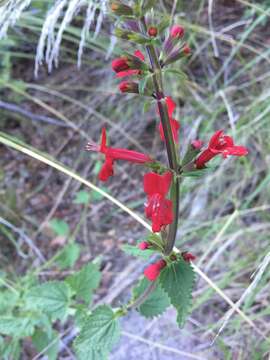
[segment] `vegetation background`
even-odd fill
[[[119,164],[116,176],[105,185],[96,181],[102,158],[84,151],[88,138],[98,142],[102,125],[109,130],[111,142],[118,147],[127,147],[163,156],[163,147],[155,130],[158,120],[153,106],[144,113],[144,99],[131,95],[119,95],[116,82],[110,67],[110,60],[119,53],[121,44],[112,35],[112,20],[106,14],[106,1],[67,0],[57,16],[54,0],[11,0],[16,6],[10,13],[3,11],[6,1],[0,2],[0,123],[1,131],[0,140],[9,139],[16,147],[0,146],[0,287],[0,313],[5,313],[7,308],[4,292],[6,287],[23,288],[31,276],[43,281],[60,279],[78,269],[88,261],[100,257],[102,266],[102,283],[95,296],[95,302],[116,304],[129,298],[129,288],[143,272],[144,262],[122,252],[123,244],[134,244],[146,235],[145,229],[98,192],[92,191],[67,174],[60,171],[37,160],[41,150],[48,162],[57,160],[136,212],[142,213],[144,201],[141,170],[128,164]],[[206,142],[215,129],[224,128],[235,137],[237,143],[249,147],[249,157],[223,161],[218,170],[200,179],[186,179],[182,185],[180,226],[177,245],[197,255],[197,266],[215,283],[210,286],[198,275],[192,313],[184,329],[179,330],[174,323],[175,314],[172,308],[159,318],[145,320],[134,311],[122,321],[122,341],[110,357],[116,360],[133,359],[247,359],[258,360],[270,358],[269,344],[261,334],[269,337],[270,301],[269,271],[270,253],[269,243],[270,215],[270,104],[270,2],[266,0],[188,0],[158,0],[157,11],[167,15],[185,27],[187,40],[192,49],[192,57],[174,67],[184,69],[189,79],[178,78],[175,74],[166,75],[166,90],[177,102],[177,117],[182,122],[181,147],[183,152],[190,140],[199,137]],[[54,327],[60,337],[57,359],[75,359],[71,344],[74,334],[74,325],[68,321],[63,324],[57,322]],[[17,340],[9,359],[44,359],[28,336]],[[246,318],[231,311],[232,307],[217,293],[214,284],[241,309]],[[36,149],[28,156],[22,153],[28,150],[26,144]],[[4,340],[0,337],[0,350]]]

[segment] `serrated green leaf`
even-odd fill
[[[88,204],[90,200],[91,196],[90,193],[84,190],[80,190],[82,191],[77,192],[74,200],[73,201],[74,204]]]
[[[80,247],[79,245],[75,243],[70,243],[72,244],[68,244],[64,247],[59,255],[56,260],[57,263],[62,270],[68,268],[72,268],[78,259],[80,255]]]
[[[75,349],[78,356],[85,353],[90,353],[88,354],[96,353],[101,351],[106,353],[106,352],[111,350],[113,346],[118,340],[120,336],[120,329],[118,320],[110,307],[105,305],[102,305],[95,309],[92,313],[86,320],[80,334],[75,341]]]
[[[32,337],[32,341],[34,345],[38,352],[41,352],[46,349],[47,350],[43,353],[48,357],[49,360],[56,360],[57,358],[58,351],[59,345],[58,333],[55,331],[52,332],[51,336],[50,336],[45,332],[39,329],[37,329]]]
[[[19,297],[19,294],[16,293],[8,290],[1,290],[0,295],[0,314],[4,314],[6,315],[11,312],[13,308],[14,308]]]
[[[53,320],[59,319],[63,320],[67,315],[69,305],[71,296],[71,290],[69,286],[65,283],[60,281],[51,281],[38,286],[33,287],[27,292],[25,297],[26,305],[27,309],[35,309],[46,312]]]
[[[64,220],[55,218],[51,220],[49,224],[52,229],[56,234],[56,235],[61,236],[66,236],[68,235],[70,231],[69,226]]]
[[[191,308],[192,298],[192,292],[194,284],[195,279],[195,275],[193,269],[189,263],[182,260],[175,262],[170,265],[166,266],[159,276],[159,281],[161,285],[170,298],[172,304],[176,309],[178,314],[177,319],[177,323],[181,328],[184,324],[187,316]]]
[[[90,263],[83,266],[80,271],[68,277],[66,281],[70,286],[72,290],[76,293],[76,298],[83,299],[87,303],[89,303],[92,297],[92,291],[98,287],[101,279],[101,274],[99,270],[99,266],[96,264]]]
[[[141,314],[146,317],[152,317],[160,315],[170,306],[170,301],[168,296],[159,283],[157,283],[157,286],[138,309]],[[135,299],[139,297],[151,283],[147,278],[143,278],[137,286],[133,290],[133,292]]]
[[[27,337],[32,335],[34,331],[34,324],[31,318],[29,317],[21,317],[5,316],[1,316],[0,319],[0,334],[14,337],[19,338]]]
[[[149,259],[149,257],[155,253],[155,250],[148,249],[144,250],[139,249],[138,246],[131,245],[127,244],[126,244],[121,247],[121,248],[125,253],[132,256],[139,257],[145,260]]]

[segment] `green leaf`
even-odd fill
[[[164,73],[167,74],[177,75],[179,77],[184,80],[187,80],[187,77],[185,73],[180,70],[170,68],[166,68],[165,70],[164,68]]]
[[[208,174],[214,171],[216,169],[212,167],[207,167],[203,169],[199,169],[192,171],[185,172],[185,171],[180,175],[186,177],[191,177],[195,178],[196,177],[200,177],[206,174]]]
[[[72,268],[78,259],[80,255],[80,247],[78,244],[74,243],[69,243],[71,244],[68,244],[64,247],[59,255],[56,260],[57,263],[62,270],[68,268]]]
[[[75,341],[75,349],[77,354],[80,359],[86,359],[85,357],[81,357],[83,353],[94,354],[95,358],[93,355],[87,359],[103,359],[106,352],[111,350],[115,343],[119,340],[120,334],[120,329],[118,320],[110,307],[105,305],[102,305],[95,309],[92,313],[86,320],[80,334]],[[101,356],[97,357],[97,353]],[[101,357],[102,353],[103,357]]]
[[[100,193],[96,191],[92,191],[91,194],[91,199],[93,202],[97,202],[104,198],[103,194]],[[108,193],[109,193],[108,188],[107,188],[103,186],[98,187],[105,192]]]
[[[12,311],[12,310],[15,306],[19,297],[20,296],[16,293],[12,291],[6,290],[0,290],[0,314],[4,314],[6,315]]]
[[[35,309],[43,311],[49,315],[53,320],[58,319],[63,319],[66,317],[68,309],[71,296],[71,290],[67,284],[63,282],[59,281],[51,281],[35,287],[31,288],[26,295],[26,305],[28,309]]]
[[[70,286],[72,290],[76,293],[76,298],[83,299],[87,303],[89,303],[92,297],[92,291],[98,287],[101,279],[101,274],[99,270],[99,265],[90,263],[82,267],[80,271],[68,277],[66,281]]]
[[[59,345],[58,333],[55,331],[52,332],[51,336],[48,336],[48,334],[40,329],[37,329],[32,337],[32,341],[34,345],[38,352],[41,352],[46,349],[46,350],[43,355],[47,355],[48,359],[51,360],[56,360],[57,358],[58,351]]]
[[[76,350],[77,360],[107,360],[108,358],[108,351],[106,351],[99,349],[88,348],[86,349],[82,348],[81,350],[80,348]]]
[[[195,280],[195,275],[193,269],[189,263],[182,260],[175,262],[170,265],[166,266],[159,276],[159,280],[163,288],[168,295],[171,301],[171,303],[176,309],[178,314],[177,319],[177,323],[181,328],[184,324],[187,316],[191,308],[192,298],[192,292]]]
[[[139,257],[145,260],[148,260],[150,256],[154,254],[155,252],[155,250],[148,249],[144,250],[139,249],[138,246],[131,245],[127,244],[126,244],[121,247],[121,248],[125,253],[132,256]]]
[[[170,301],[168,296],[163,289],[159,283],[157,283],[157,285],[155,289],[147,298],[142,305],[140,305],[139,309],[138,309],[141,314],[146,317],[152,317],[160,315],[170,306]],[[144,278],[143,278],[138,285],[138,286],[133,289],[133,294],[135,298],[135,299],[139,297],[151,283],[148,279]]]
[[[49,224],[52,229],[56,234],[56,235],[61,236],[66,236],[68,235],[70,231],[69,226],[65,221],[60,219],[55,218],[51,220]]]
[[[31,318],[32,317],[21,317],[5,316],[1,316],[0,319],[0,334],[1,334],[14,337],[19,338],[27,337],[32,335],[34,331],[34,324]]]
[[[88,204],[90,200],[91,196],[89,192],[82,190],[78,192],[77,191],[75,199],[73,201],[74,204]]]

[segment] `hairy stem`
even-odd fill
[[[177,154],[169,118],[163,87],[162,71],[158,57],[156,53],[155,47],[152,45],[146,45],[147,52],[150,60],[151,66],[153,73],[153,81],[161,123],[163,128],[168,159],[169,165],[172,170],[177,174],[178,172],[178,167]],[[170,198],[173,203],[174,219],[173,223],[169,225],[169,230],[166,242],[164,253],[165,255],[169,255],[172,252],[175,242],[176,235],[178,223],[179,203],[179,179],[175,177],[173,183],[171,187]],[[141,20],[142,27],[145,32],[147,31],[145,20],[143,17]]]

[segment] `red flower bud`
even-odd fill
[[[170,33],[171,37],[175,38],[179,38],[179,39],[183,37],[185,31],[183,27],[179,25],[175,25],[171,28]]]
[[[127,57],[119,57],[121,58],[117,58],[112,61],[112,68],[116,73],[130,69],[130,66],[129,66]]]
[[[191,143],[192,147],[197,150],[200,150],[201,149],[203,145],[203,141],[202,141],[198,139],[199,140],[193,140]]]
[[[130,81],[124,81],[119,84],[119,90],[123,93],[139,93],[139,88],[137,83]]]
[[[147,242],[141,242],[138,246],[140,250],[145,250],[149,248],[150,244]]]
[[[150,281],[155,281],[158,277],[159,276],[161,271],[166,265],[166,261],[164,260],[160,260],[155,263],[150,265],[144,270],[144,274],[146,278]]]
[[[152,26],[153,27],[149,27],[148,30],[148,35],[152,37],[156,37],[158,33],[158,29],[157,28]]]
[[[192,254],[188,252],[184,252],[183,251],[182,256],[184,260],[184,261],[188,262],[193,261],[196,259],[196,258],[197,257]]]
[[[183,49],[183,51],[185,55],[188,55],[192,52],[191,51],[190,47],[186,44]]]

